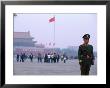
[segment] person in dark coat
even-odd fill
[[[80,65],[81,75],[89,75],[89,73],[91,65],[94,65],[94,60],[93,47],[92,45],[88,44],[89,42],[90,35],[89,34],[85,34],[83,37],[84,44],[83,42],[83,44],[79,46],[78,55],[79,63]]]
[[[60,58],[58,54],[57,53],[57,58],[56,56],[57,64],[59,62],[59,58]]]
[[[29,56],[29,57],[32,63],[33,61],[33,55],[32,52]]]
[[[22,52],[21,54],[20,58],[21,56],[20,62],[24,62],[24,54]]]
[[[44,63],[47,63],[48,62],[48,58],[47,54],[45,54],[44,59]]]
[[[41,53],[38,53],[38,64],[39,62],[42,63],[42,58]]]
[[[17,62],[19,62],[20,55],[18,53],[16,58],[17,60]]]
[[[55,52],[53,57],[54,59],[54,63],[56,63],[57,57],[56,53]]]

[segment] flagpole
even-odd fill
[[[53,48],[54,50],[55,42],[55,15],[54,13],[53,18],[49,19],[49,22],[54,22],[53,25]]]
[[[55,20],[55,15],[54,16],[55,21],[54,19],[54,39],[53,48],[55,48],[55,24],[56,18]]]
[[[55,18],[54,24],[54,44],[55,42],[55,23],[56,19]],[[53,16],[55,17],[55,15]]]

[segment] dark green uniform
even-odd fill
[[[93,51],[93,46],[88,44],[87,45],[83,44],[79,46],[78,55],[80,67],[81,73],[81,75],[89,75],[89,73],[91,65],[95,64],[93,62],[94,58]],[[87,58],[87,54],[89,57],[90,58]]]

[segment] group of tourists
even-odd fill
[[[66,63],[66,60],[69,58],[65,55],[66,54],[60,55],[56,53],[51,53],[45,54],[43,57],[41,53],[38,53],[37,56],[36,56],[31,53],[27,55],[24,53],[20,53],[22,54],[16,54],[16,58],[17,62],[23,62],[27,59],[30,59],[31,62],[33,62],[33,59],[37,59],[37,62],[40,63],[59,63],[59,61],[64,61],[62,62]]]
[[[17,62],[24,62],[28,57],[31,61],[32,63],[33,59],[33,54],[32,53],[28,56],[24,53],[20,53],[22,54],[17,54],[16,57]]]

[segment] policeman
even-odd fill
[[[89,44],[88,45],[90,36],[89,34],[86,34],[82,37],[84,42],[83,44],[79,46],[78,55],[79,63],[80,65],[81,75],[89,75],[89,73],[91,65],[94,65],[94,59],[93,50],[93,46]]]

